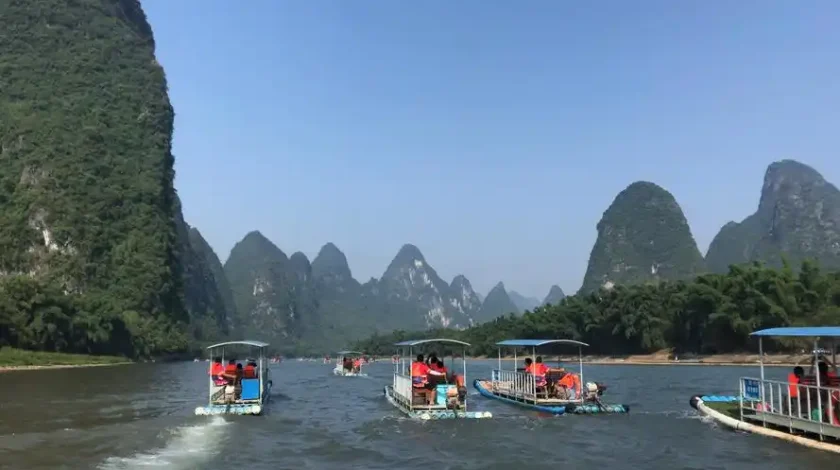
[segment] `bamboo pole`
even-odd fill
[[[840,454],[840,445],[826,443],[798,436],[791,435],[783,432],[755,425],[738,420],[705,406],[702,399],[696,396],[696,409],[705,415],[710,417],[718,422],[736,430],[741,430],[779,439],[812,448],[836,453]]]

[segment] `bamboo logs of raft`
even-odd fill
[[[797,444],[817,449],[836,453],[840,454],[840,445],[817,441],[812,439],[794,435],[744,422],[726,415],[705,405],[703,401],[698,395],[691,399],[690,405],[705,415],[710,417],[716,421],[731,428],[780,439]]]

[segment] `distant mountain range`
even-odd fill
[[[290,257],[258,231],[251,232],[235,245],[222,269],[218,258],[196,229],[187,228],[192,249],[202,261],[197,278],[205,281],[204,287],[199,281],[191,290],[203,302],[191,301],[197,305],[212,304],[212,311],[219,311],[219,315],[205,315],[222,325],[229,325],[234,334],[278,343],[281,349],[301,354],[326,352],[376,332],[385,333],[398,329],[413,330],[432,328],[463,328],[507,314],[535,308],[540,302],[517,295],[526,301],[523,307],[516,306],[501,282],[482,300],[464,275],[456,275],[449,284],[441,278],[416,246],[407,244],[402,247],[379,279],[371,279],[363,284],[354,279],[346,257],[336,245],[327,242],[311,263],[304,254],[297,252]]]

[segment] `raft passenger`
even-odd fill
[[[804,369],[800,366],[796,366],[791,373],[787,376],[789,395],[791,406],[790,412],[792,415],[795,409],[798,416],[801,415],[802,408],[800,398],[800,390],[804,374]]]
[[[256,370],[257,366],[256,362],[250,360],[244,368],[243,373],[243,378],[255,378],[257,377]]]
[[[217,357],[211,365],[209,373],[214,384],[214,385],[218,386],[225,385],[227,382],[223,376],[225,371],[221,358]]]

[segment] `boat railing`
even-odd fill
[[[491,382],[494,392],[503,394],[512,398],[532,400],[536,399],[536,387],[535,378],[532,374],[523,372],[509,370],[493,369],[491,377]]]
[[[412,381],[410,376],[395,371],[393,378],[393,389],[395,394],[399,397],[405,400],[406,403],[411,404],[412,402]]]
[[[743,377],[740,380],[740,412],[742,421],[746,420],[782,427],[788,427],[791,433],[795,431],[817,434],[821,439],[825,437],[840,438],[840,387],[833,386],[796,384],[797,397],[790,397],[790,383],[782,381]]]

